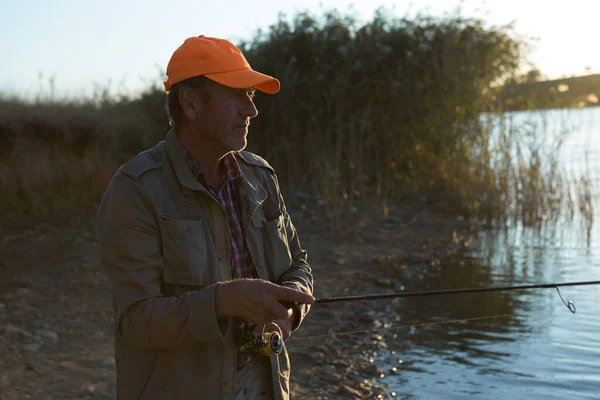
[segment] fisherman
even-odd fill
[[[108,186],[98,211],[96,228],[102,266],[113,287],[116,344],[117,392],[120,399],[289,399],[290,366],[287,350],[268,356],[239,352],[239,344],[248,329],[258,332],[280,330],[284,341],[299,327],[314,302],[311,270],[285,205],[275,172],[266,160],[245,150],[250,120],[258,115],[253,99],[256,90],[270,94],[278,92],[281,83],[276,79],[253,70],[239,49],[227,40],[202,36],[188,38],[173,54],[166,70],[167,112],[172,127],[162,142],[132,158],[116,172]],[[289,309],[282,302],[292,304]]]

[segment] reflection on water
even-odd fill
[[[403,397],[428,398],[462,398],[467,395],[482,398],[508,397],[515,398],[597,398],[600,390],[600,325],[598,318],[599,290],[596,286],[565,287],[562,292],[577,304],[578,313],[573,314],[565,307],[554,289],[479,293],[404,299],[397,307],[402,310],[404,323],[419,323],[508,314],[502,318],[455,322],[448,324],[427,326],[396,334],[388,343],[390,352],[383,362],[397,367],[397,374],[385,378],[394,392]],[[600,279],[600,259],[593,242],[587,247],[585,234],[563,225],[538,230],[520,227],[482,233],[478,239],[481,248],[444,263],[440,274],[423,280],[417,290],[514,285]],[[404,361],[400,366],[394,365],[400,357]]]
[[[413,324],[505,314],[511,314],[505,317],[427,326],[400,331],[388,339],[388,352],[379,356],[394,373],[382,379],[402,398],[453,398],[567,399],[600,399],[600,286],[576,286],[560,290],[577,305],[577,314],[572,314],[561,301],[555,289],[548,289],[410,298],[397,303],[395,312],[402,315],[403,324]],[[600,279],[600,229],[586,221],[576,220],[571,223],[544,223],[538,229],[517,225],[482,233],[476,238],[477,248],[443,264],[439,275],[426,277],[415,289],[422,290],[596,280]],[[600,125],[600,109],[572,112],[575,128],[565,143],[562,157],[573,172],[584,169],[583,152],[588,156],[584,166],[596,172],[600,169],[600,135],[593,134]]]

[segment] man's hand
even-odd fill
[[[218,318],[235,316],[243,318],[251,324],[261,327],[270,322],[275,321],[279,326],[279,322],[285,326],[289,326],[287,336],[289,336],[294,317],[291,309],[287,308],[278,301],[286,301],[304,304],[314,304],[314,297],[298,290],[277,285],[271,282],[259,279],[240,279],[223,283],[218,286],[216,292],[216,309]]]

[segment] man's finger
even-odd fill
[[[291,335],[291,323],[287,320],[277,320],[279,321],[275,321],[281,331],[282,336],[284,340],[287,340]],[[267,332],[278,331],[274,325],[271,324],[266,326],[266,330]]]
[[[281,304],[280,303],[276,303],[271,310],[271,312],[273,316],[273,320],[277,320],[284,319],[288,316],[289,309]]]
[[[292,288],[280,287],[275,288],[274,295],[280,300],[288,301],[293,302],[304,304],[314,304],[315,298],[311,295]]]

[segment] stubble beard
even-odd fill
[[[226,133],[224,132],[220,135],[216,135],[215,138],[224,149],[229,152],[239,152],[244,150],[247,147],[248,141],[247,139],[248,133],[247,129],[245,132],[241,133],[239,129],[233,129]]]

